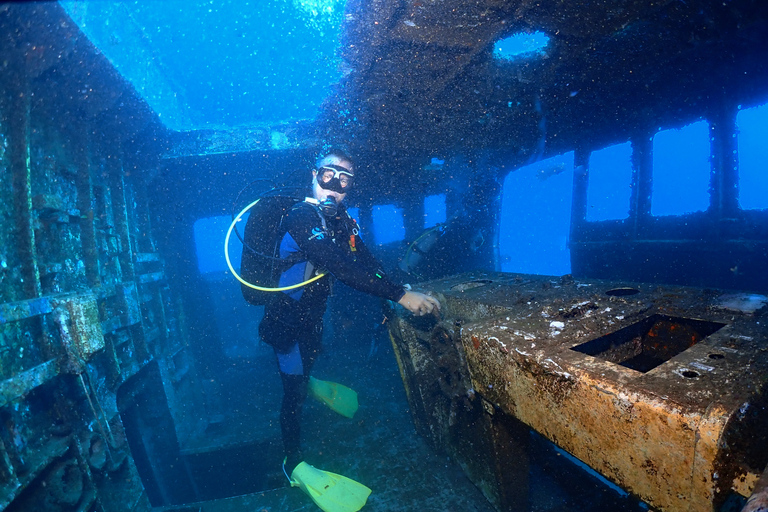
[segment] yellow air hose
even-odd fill
[[[272,288],[259,286],[244,280],[235,270],[231,262],[228,248],[231,235],[237,223],[242,220],[242,216],[249,210],[256,205],[261,197],[244,208],[235,218],[231,224],[226,234],[224,251],[227,264],[230,271],[238,281],[244,285],[253,289],[265,292],[275,292],[286,291],[301,287],[313,282],[321,278],[327,274],[321,273],[305,281],[289,286]]]

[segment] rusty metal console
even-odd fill
[[[766,397],[768,335],[765,296],[728,293],[714,290],[512,274],[477,273],[424,284],[422,290],[432,290],[443,302],[442,318],[425,320],[400,311],[390,330],[418,430],[455,457],[498,509],[514,509],[527,492],[520,480],[528,470],[514,469],[509,460],[524,464],[524,445],[501,419],[513,417],[558,445],[616,484],[661,510],[716,510],[732,490],[747,497],[768,460]],[[508,472],[516,471],[519,478],[512,484]]]

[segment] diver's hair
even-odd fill
[[[347,152],[337,147],[333,147],[328,151],[321,157],[317,160],[315,164],[315,168],[318,169],[323,166],[328,164],[333,158],[349,162],[352,166],[352,170],[354,170],[354,163],[353,159],[349,156]]]

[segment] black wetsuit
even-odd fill
[[[323,218],[318,206],[306,201],[296,205],[283,219],[282,227],[287,230],[280,244],[280,257],[296,262],[281,274],[279,286],[283,287],[305,281],[319,272],[325,272],[329,275],[302,287],[279,293],[277,298],[265,307],[265,315],[259,327],[260,338],[275,349],[284,390],[280,419],[284,445],[291,467],[301,461],[300,448],[300,422],[302,405],[306,397],[309,375],[320,348],[322,336],[322,321],[331,287],[331,276],[360,291],[397,302],[405,293],[403,287],[390,281],[380,269],[380,265],[361,240],[356,222],[348,215],[344,206],[339,204],[337,215]]]

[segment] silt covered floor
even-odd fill
[[[306,401],[303,423],[303,441],[306,460],[319,468],[345,475],[373,489],[364,510],[370,512],[470,510],[480,512],[493,512],[494,508],[464,474],[459,466],[444,455],[436,452],[416,433],[393,351],[386,333],[382,331],[373,356],[367,342],[355,347],[328,345],[316,364],[313,374],[319,378],[343,383],[358,391],[360,408],[352,421],[340,416],[310,398]],[[278,465],[282,453],[277,418],[281,389],[270,349],[262,344],[257,355],[234,365],[217,383],[229,397],[222,402],[221,416],[208,427],[230,448],[209,453],[207,457],[197,458],[192,471],[203,475],[200,466],[218,457],[208,477],[197,479],[201,497],[218,492],[205,489],[206,485],[220,485],[228,470],[242,478],[244,472],[262,472],[252,478],[263,491],[242,492],[248,487],[232,482],[234,497],[214,499],[156,510],[194,512],[291,512],[320,510],[317,506],[297,488],[290,488]],[[531,444],[528,505],[525,509],[537,512],[561,510],[624,511],[647,510],[635,500],[612,489],[570,463],[547,442],[533,435]]]

